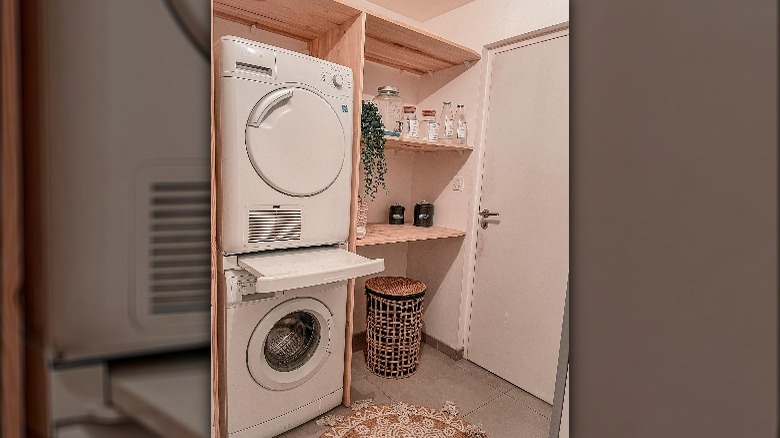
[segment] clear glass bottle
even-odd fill
[[[384,127],[385,135],[399,136],[401,132],[403,123],[403,100],[399,95],[399,89],[389,85],[378,88],[378,95],[371,100],[378,108]]]
[[[411,139],[419,139],[420,135],[420,123],[416,115],[416,107],[412,105],[406,105],[403,107],[404,115],[404,124],[402,134],[404,138]]]
[[[455,144],[465,144],[466,142],[468,130],[467,129],[466,116],[463,104],[458,104],[455,118],[457,125],[455,139]]]
[[[443,101],[443,108],[441,113],[439,122],[442,129],[443,127],[443,132],[440,133],[444,141],[448,143],[451,143],[455,137],[453,112],[451,106],[451,101]]]
[[[436,111],[431,109],[426,109],[421,111],[423,117],[421,125],[421,139],[429,141],[438,141],[439,137],[439,128],[438,123],[436,119]]]

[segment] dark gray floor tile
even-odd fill
[[[353,351],[352,360],[352,379],[355,380],[366,377],[370,373],[365,364],[364,353],[361,349],[360,351]]]
[[[501,378],[479,366],[465,359],[462,359],[454,362],[456,366],[457,366],[484,383],[499,390],[503,393],[505,393],[516,388],[513,384]]]
[[[386,379],[375,375],[368,370],[365,364],[362,351],[354,352],[352,362],[352,400],[372,398],[374,404],[388,403],[392,401],[400,401],[439,408],[449,399],[459,406],[460,417],[474,424],[481,423],[491,438],[513,437],[546,438],[549,427],[551,406],[476,365],[465,360],[455,361],[430,346],[423,345],[419,370],[412,377],[400,380]],[[281,436],[285,438],[317,438],[327,430],[327,426],[316,426],[315,419]],[[353,411],[340,405],[328,413],[347,416]]]
[[[366,378],[395,401],[402,401],[440,409],[447,400],[454,402],[458,407],[462,415],[471,411],[502,394],[498,389],[492,387],[477,379],[456,365],[453,360],[431,347],[424,345],[418,370],[414,375],[405,379],[396,380],[384,378],[371,374]]]
[[[531,409],[548,418],[551,418],[552,406],[544,401],[525,391],[520,388],[514,388],[505,394]]]
[[[527,408],[527,407],[506,395],[502,395],[498,398],[477,409],[463,418],[471,424],[481,424],[490,438],[548,438],[550,420]]]
[[[373,399],[373,404],[378,404],[389,403],[393,401],[374,385],[364,378],[353,380],[351,390],[351,400],[355,401],[369,399]],[[326,426],[320,426],[316,424],[316,420],[322,417],[318,417],[298,427],[279,436],[283,438],[317,438],[329,428]],[[351,408],[340,405],[324,415],[336,415],[349,416],[352,412]]]

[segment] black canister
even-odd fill
[[[404,225],[404,216],[405,206],[397,204],[390,205],[389,214],[389,224],[396,225]]]
[[[415,205],[414,212],[414,226],[429,227],[433,226],[433,220],[434,208],[433,204],[423,201]]]

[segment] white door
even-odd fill
[[[268,93],[255,104],[248,118],[245,133],[247,154],[257,174],[274,189],[289,196],[304,197],[315,195],[327,189],[337,178],[343,169],[348,147],[345,131],[338,114],[324,96],[317,92],[303,87],[283,87]],[[305,125],[316,125],[316,129],[306,129]]]
[[[556,32],[494,49],[490,53],[485,125],[482,191],[479,208],[500,214],[487,218],[487,228],[478,227],[475,272],[467,355],[468,359],[520,387],[548,403],[552,403],[554,390],[568,272],[569,200],[569,97],[568,28]]]

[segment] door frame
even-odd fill
[[[479,229],[478,211],[480,207],[483,190],[483,182],[486,146],[486,133],[489,120],[488,112],[493,63],[497,54],[509,50],[542,42],[548,40],[552,34],[563,32],[569,33],[569,20],[485,45],[482,52],[483,70],[481,74],[483,85],[480,89],[478,97],[477,118],[477,127],[475,139],[475,149],[478,155],[472,185],[475,189],[469,201],[468,223],[466,239],[466,260],[464,278],[465,287],[461,301],[461,319],[463,352],[464,358],[468,359],[473,297],[475,282],[475,276],[477,249],[477,241]]]
[[[0,6],[2,21],[2,37],[0,51],[3,61],[0,73],[0,87],[2,94],[0,105],[0,115],[3,127],[0,154],[1,171],[0,196],[2,203],[0,223],[0,277],[2,281],[0,288],[0,326],[2,330],[0,337],[0,411],[0,435],[11,438],[24,436],[25,425],[24,356],[24,327],[25,319],[23,303],[24,283],[23,163],[22,158],[23,146],[21,108],[21,41],[20,2],[15,0],[3,0]]]

